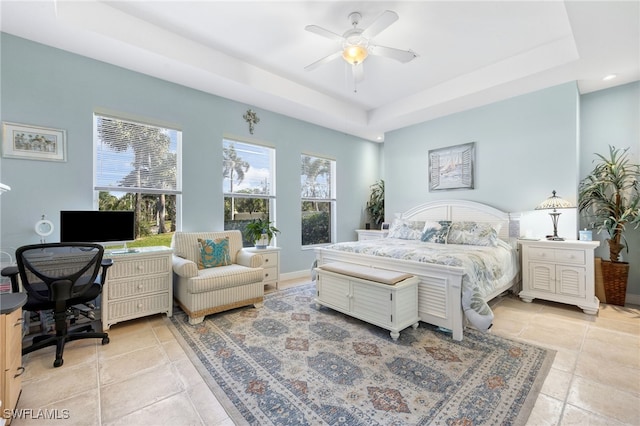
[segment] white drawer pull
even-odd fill
[[[143,306],[140,302],[137,307],[139,308],[137,309],[141,309]]]
[[[139,270],[143,270],[144,269],[142,265],[137,265],[137,269]]]
[[[142,283],[141,285],[140,283],[138,286],[138,289],[142,289],[143,287]]]

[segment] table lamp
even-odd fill
[[[558,236],[557,231],[558,218],[561,213],[556,210],[558,209],[562,209],[575,207],[571,203],[557,196],[555,190],[552,191],[552,196],[546,199],[535,208],[535,210],[547,210],[552,209],[553,211],[549,213],[551,217],[553,225],[553,236],[547,236],[547,240],[558,241],[564,241],[564,238]]]

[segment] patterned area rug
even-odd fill
[[[466,328],[463,342],[454,342],[450,336],[425,323],[415,329],[409,328],[401,332],[400,338],[394,342],[387,331],[323,307],[318,309],[314,304],[315,284],[311,283],[266,295],[263,308],[248,307],[206,317],[204,322],[196,326],[189,325],[185,314],[177,309],[170,321],[174,332],[196,366],[236,424],[267,425],[511,425],[525,424],[555,355],[552,351]]]

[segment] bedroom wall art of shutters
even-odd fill
[[[475,141],[470,143],[431,150],[428,151],[429,187],[429,191],[434,191],[460,189],[474,189],[475,145]]]

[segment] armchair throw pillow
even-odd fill
[[[206,239],[197,239],[200,246],[200,255],[198,259],[198,269],[203,269],[229,265],[231,263],[229,251],[229,237],[212,240]]]

